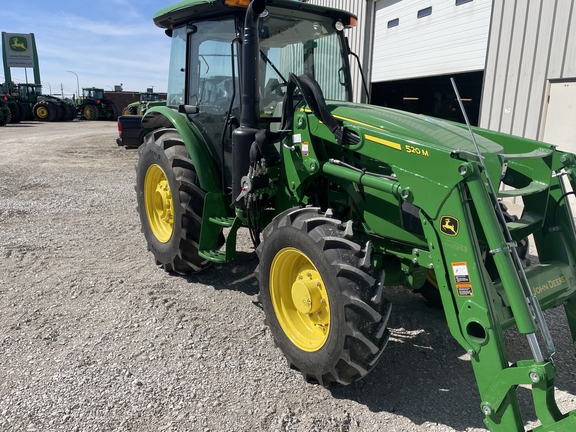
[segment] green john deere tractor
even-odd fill
[[[479,406],[490,431],[524,431],[522,415],[515,391],[519,385],[531,390],[540,424],[535,431],[573,432],[576,428],[576,411],[561,414],[554,399],[554,345],[541,311],[563,306],[572,337],[576,341],[576,231],[569,201],[576,185],[576,156],[548,144],[420,115],[351,102],[349,50],[343,30],[353,26],[357,18],[344,11],[288,0],[186,0],[158,11],[153,20],[172,40],[167,106],[150,108],[141,120],[147,134],[139,150],[136,185],[139,215],[148,248],[165,271],[180,273],[199,272],[212,263],[226,263],[234,258],[238,229],[249,231],[260,261],[256,270],[265,318],[277,346],[307,380],[324,385],[349,384],[366,376],[376,365],[386,347],[391,306],[387,298],[388,285],[403,285],[410,290],[420,290],[427,282],[437,288],[450,332],[470,357],[480,395]],[[505,352],[503,331],[513,327],[525,337],[532,356],[510,363]],[[540,263],[525,268],[518,250],[532,234]],[[514,197],[524,205],[520,219],[506,218],[500,199]]]
[[[147,109],[153,106],[161,106],[165,105],[165,101],[160,100],[158,93],[141,92],[140,95],[139,100],[129,104],[122,110],[122,115],[143,115]]]
[[[10,123],[19,123],[23,118],[24,112],[24,108],[19,100],[14,97],[8,93],[4,87],[4,84],[0,84],[0,100],[2,100],[4,105],[8,107],[10,111]]]
[[[37,84],[21,83],[16,86],[13,95],[21,104],[23,108],[21,116],[22,120],[28,120],[33,119],[37,121],[49,122],[58,121],[69,121],[74,119],[76,115],[73,105],[70,101],[55,96],[42,94],[42,86]]]
[[[83,96],[75,98],[74,104],[75,103],[78,115],[80,118],[88,120],[96,120],[100,119],[116,121],[118,117],[118,110],[113,101],[105,97],[103,89],[92,87],[90,88],[82,88]]]
[[[9,123],[11,122],[11,118],[12,116],[11,111],[7,103],[7,102],[2,99],[0,99],[0,126],[4,126]]]

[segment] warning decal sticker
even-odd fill
[[[463,297],[470,297],[474,295],[468,271],[466,262],[452,262],[452,268],[456,285],[457,291],[458,296]]]

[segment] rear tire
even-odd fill
[[[58,113],[55,105],[43,100],[43,101],[38,102],[34,105],[32,110],[35,121],[54,122]]]
[[[5,108],[0,111],[0,126],[4,126],[9,123],[11,122],[11,113],[4,101],[0,100],[0,108]]]
[[[124,108],[122,112],[122,115],[135,115],[137,114],[137,110],[136,107],[132,106],[128,106]]]
[[[136,169],[136,188],[138,207],[142,229],[148,244],[148,248],[153,254],[157,263],[168,272],[172,271],[183,274],[201,271],[211,263],[198,255],[198,247],[202,222],[203,209],[206,192],[199,187],[195,168],[181,137],[174,129],[160,129],[147,135],[139,149],[139,159]],[[224,239],[220,232],[218,246],[222,246]]]
[[[107,106],[107,110],[109,114],[110,118],[109,119],[113,121],[117,121],[119,115],[117,107],[113,104],[111,104]]]
[[[89,104],[91,105],[86,105],[82,110],[83,115],[86,120],[98,120],[99,114],[98,109],[99,108],[95,105]]]
[[[289,363],[300,371],[308,382],[316,382],[325,387],[334,383],[349,384],[362,378],[372,370],[381,356],[389,337],[387,326],[391,305],[382,297],[381,272],[374,272],[370,265],[371,246],[369,241],[362,247],[352,237],[351,222],[347,225],[326,216],[317,208],[291,209],[277,216],[263,232],[263,240],[257,250],[260,260],[256,272],[260,286],[260,298],[274,341],[287,358]]]
[[[11,117],[10,123],[15,124],[16,124],[20,123],[21,119],[20,112],[21,112],[20,107],[20,102],[16,102],[16,103],[10,105]]]
[[[77,112],[75,106],[69,103],[66,103],[65,107],[66,109],[66,119],[67,121],[71,121],[75,119],[77,115]]]
[[[64,121],[66,118],[65,110],[63,105],[61,105],[53,104],[54,107],[56,112],[55,120],[53,121]]]

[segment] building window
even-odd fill
[[[472,1],[474,0],[455,0],[455,5],[458,6]]]
[[[395,27],[399,25],[399,18],[398,18],[388,21],[387,27],[390,28]]]
[[[432,6],[425,8],[418,11],[417,16],[418,19],[431,15],[432,11]]]

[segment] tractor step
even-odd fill
[[[535,231],[540,228],[543,222],[543,218],[540,214],[530,211],[524,211],[524,212],[521,218],[511,222],[507,222],[506,226],[507,225],[510,231],[514,236],[514,238],[522,238],[529,235]]]
[[[225,227],[230,227],[233,225],[235,218],[233,217],[211,217],[210,216],[209,221],[217,225]]]
[[[227,262],[226,256],[226,252],[225,251],[215,250],[201,250],[197,252],[199,256],[207,260],[217,263],[223,263]]]
[[[524,196],[534,194],[546,190],[549,186],[549,184],[536,181],[532,181],[526,186],[522,188],[502,190],[498,191],[498,198],[506,198],[520,196]]]

